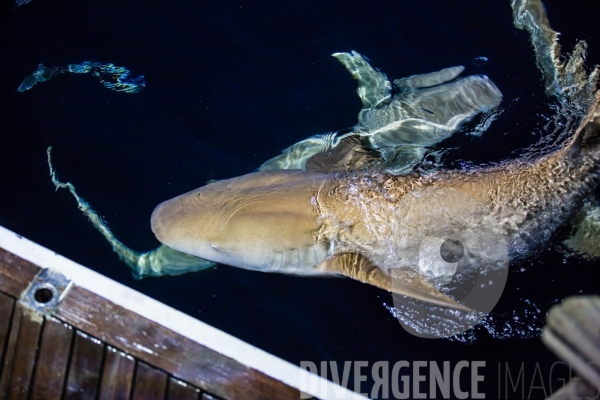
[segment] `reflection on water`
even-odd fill
[[[100,81],[105,87],[119,92],[132,93],[138,93],[141,89],[145,87],[145,80],[143,75],[134,78],[130,77],[130,71],[123,67],[119,67],[112,64],[102,64],[98,62],[86,61],[80,64],[70,64],[66,67],[47,67],[40,63],[36,71],[31,75],[25,78],[17,90],[23,92],[31,89],[35,84],[53,79],[57,76],[64,73],[88,74],[98,77]]]
[[[282,154],[264,163],[259,170],[306,168],[306,163],[311,157],[327,151],[335,151],[345,137],[358,136],[363,146],[375,151],[380,155],[387,172],[398,174],[408,174],[424,157],[427,147],[440,142],[449,137],[479,113],[488,114],[471,133],[480,135],[493,120],[502,98],[500,91],[490,79],[483,74],[457,79],[464,70],[462,66],[451,67],[435,72],[396,79],[392,84],[384,74],[371,66],[364,56],[354,51],[350,53],[334,53],[334,57],[340,61],[358,82],[357,91],[363,105],[358,117],[358,124],[348,132],[316,135],[299,142],[284,150]]]

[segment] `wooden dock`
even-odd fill
[[[0,227],[0,399],[102,399],[158,399],[249,399],[299,399],[301,393],[297,382],[302,377],[306,380],[308,372],[275,357],[104,277]],[[333,393],[336,385],[322,379],[326,393]],[[347,399],[365,398],[347,390]],[[23,258],[39,261],[34,263]]]

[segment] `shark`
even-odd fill
[[[348,171],[373,166],[383,167],[389,172],[399,174],[410,172],[425,156],[427,147],[438,143],[451,136],[477,116],[482,117],[470,134],[481,135],[501,111],[499,105],[502,99],[502,94],[493,82],[485,75],[474,75],[458,78],[464,71],[464,66],[456,66],[429,73],[409,76],[390,81],[385,74],[372,66],[366,57],[355,51],[347,53],[334,53],[334,57],[342,63],[358,84],[357,93],[363,105],[360,111],[357,125],[348,130],[311,136],[287,148],[279,155],[263,163],[257,170],[262,171],[299,169],[307,171],[328,173]],[[139,252],[127,246],[118,239],[88,202],[78,194],[73,184],[59,180],[52,166],[50,146],[47,151],[51,178],[55,187],[69,190],[77,201],[79,208],[105,238],[119,258],[129,266],[136,279],[151,276],[176,275],[204,270],[213,267],[217,263],[180,252],[164,245],[147,252]],[[37,82],[49,79],[49,69],[41,65],[35,73],[24,81],[20,91],[29,89]],[[52,69],[60,74],[63,69]]]
[[[461,307],[410,267],[415,263],[404,265],[407,252],[427,236],[435,235],[435,221],[453,208],[469,210],[473,207],[463,199],[472,199],[489,210],[494,222],[488,226],[506,240],[510,258],[526,257],[542,245],[595,188],[600,179],[600,108],[596,99],[568,145],[531,163],[517,160],[498,166],[471,171],[440,171],[427,175],[414,174],[402,176],[381,172],[328,174],[295,170],[263,171],[212,183],[157,205],[151,217],[151,227],[158,240],[172,249],[209,260],[245,269],[307,276],[336,274],[352,278],[390,291],[450,307]],[[391,276],[398,272],[407,277],[405,285],[394,285]],[[467,196],[451,198],[454,192]],[[489,224],[481,220],[472,222]]]
[[[565,63],[561,55],[556,33],[550,27],[540,0],[512,0],[515,27],[529,31],[547,95],[555,98],[580,125],[558,150],[532,158],[521,158],[490,167],[458,171],[440,170],[433,173],[414,172],[414,167],[422,158],[425,148],[444,139],[481,112],[486,120],[477,128],[479,133],[488,128],[502,95],[486,76],[476,76],[457,79],[464,69],[460,66],[391,81],[357,52],[334,54],[358,82],[358,93],[363,105],[357,126],[346,132],[314,136],[295,144],[261,166],[257,172],[213,183],[160,204],[151,216],[151,227],[162,246],[145,254],[133,251],[116,239],[105,224],[70,184],[60,182],[52,169],[49,149],[48,160],[54,185],[71,190],[80,207],[137,277],[173,275],[205,269],[219,263],[251,270],[306,276],[345,276],[407,297],[458,310],[471,311],[471,305],[448,293],[447,285],[461,267],[462,258],[478,268],[505,268],[504,252],[510,261],[529,257],[575,214],[580,225],[596,231],[598,206],[591,198],[599,179],[598,129],[600,122],[597,87],[598,69],[589,74],[584,70],[585,42],[580,42]],[[477,244],[478,237],[467,238],[465,244],[448,237],[457,221],[475,234],[501,244],[495,247]],[[422,244],[432,245],[445,262],[423,266]],[[589,244],[589,239],[581,230],[577,237],[579,250]],[[476,101],[472,107],[459,108],[467,100]]]

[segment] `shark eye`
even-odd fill
[[[212,244],[209,246],[214,250],[218,250],[218,247],[216,245]]]

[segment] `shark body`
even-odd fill
[[[151,221],[152,228],[159,241],[173,249],[205,259],[245,269],[301,275],[344,275],[394,292],[448,305],[456,304],[413,269],[408,254],[427,236],[435,235],[436,221],[454,209],[473,209],[465,198],[486,207],[493,221],[488,227],[505,238],[511,258],[528,255],[546,240],[569,216],[598,183],[600,154],[598,139],[600,132],[600,110],[595,103],[567,146],[534,162],[514,161],[505,165],[471,172],[442,171],[429,175],[415,174],[404,176],[379,173],[329,174],[299,171],[262,171],[210,184],[162,203],[154,210]],[[413,272],[410,282],[400,289],[393,286],[391,276],[399,271],[404,274]]]

